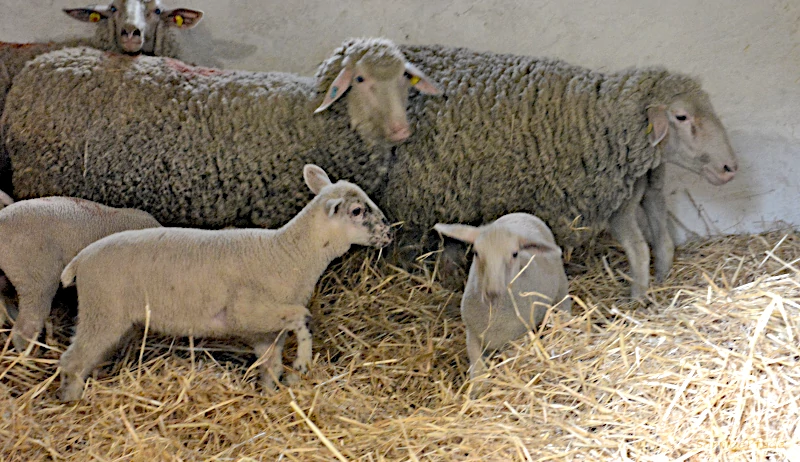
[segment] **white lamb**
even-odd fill
[[[344,254],[353,244],[382,247],[391,242],[391,229],[382,212],[358,186],[343,180],[333,184],[321,167],[308,164],[303,169],[304,180],[316,197],[281,229],[246,229],[208,230],[177,228],[124,232],[99,241],[83,250],[64,270],[61,282],[67,287],[76,279],[79,303],[78,326],[71,345],[61,358],[62,382],[58,397],[63,401],[77,400],[82,396],[85,377],[131,327],[149,321],[149,329],[166,334],[242,338],[252,345],[257,355],[262,356],[275,346],[260,367],[264,389],[272,389],[282,370],[281,360],[285,331],[294,331],[298,341],[298,352],[292,368],[304,374],[311,363],[312,341],[308,326],[310,315],[306,307],[320,276],[332,260]],[[297,380],[294,373],[288,380]]]
[[[489,225],[478,227],[460,224],[436,224],[434,228],[440,233],[473,245],[473,259],[461,304],[461,314],[466,327],[467,352],[470,362],[470,380],[480,375],[487,369],[483,357],[541,325],[548,308],[558,303],[562,309],[569,310],[572,304],[568,296],[568,283],[561,257],[561,249],[556,245],[552,232],[541,219],[526,213],[513,213],[501,217]]]
[[[8,280],[15,287],[18,297],[19,309],[12,335],[14,346],[19,351],[23,351],[31,340],[38,336],[50,312],[53,298],[59,286],[59,277],[63,269],[78,252],[91,243],[106,236],[124,230],[160,227],[159,223],[149,214],[139,210],[108,207],[92,201],[68,197],[47,197],[16,202],[0,210],[0,269],[4,273],[3,284]],[[0,297],[0,325],[4,322],[5,313],[13,309]]]

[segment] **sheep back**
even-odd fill
[[[84,48],[70,48],[38,56],[21,72],[10,92],[2,128],[6,133],[6,146],[14,167],[14,188],[19,198],[59,195],[77,196],[115,206],[135,207],[149,212],[164,224],[202,227],[251,226],[277,227],[295,215],[308,201],[308,193],[297,173],[308,163],[320,165],[332,175],[359,183],[369,195],[386,182],[388,149],[368,148],[349,127],[346,110],[336,105],[328,114],[313,116],[314,80],[284,73],[231,72],[190,66],[174,59],[142,56],[130,57]]]
[[[699,91],[699,85],[687,77],[674,75],[661,68],[632,69],[608,75],[553,59],[540,59],[506,54],[478,53],[467,49],[436,46],[402,46],[402,53],[444,87],[446,98],[420,98],[412,93],[409,111],[415,136],[395,150],[396,158],[382,205],[415,232],[405,234],[417,239],[437,222],[487,223],[511,211],[525,211],[539,216],[551,227],[560,245],[578,245],[605,228],[611,215],[630,196],[636,179],[661,163],[661,154],[647,142],[646,106],[687,91]]]

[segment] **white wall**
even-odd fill
[[[668,2],[660,0],[301,0],[168,0],[170,5],[203,9],[207,15],[199,27],[181,35],[188,60],[199,64],[254,70],[281,70],[310,74],[333,47],[349,36],[382,35],[403,43],[440,43],[503,52],[556,57],[602,70],[614,70],[634,65],[662,64],[673,70],[700,76],[727,128],[741,162],[738,178],[723,187],[713,187],[675,167],[670,174],[677,180],[670,192],[670,206],[681,223],[696,233],[756,232],[788,223],[796,227],[800,222],[800,181],[796,180],[800,172],[800,0],[675,0]],[[0,41],[37,41],[91,33],[93,25],[75,22],[59,11],[63,7],[83,6],[83,0],[0,0]]]

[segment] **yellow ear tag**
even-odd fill
[[[413,76],[410,78],[410,82],[411,86],[414,86],[421,81],[420,77],[417,76]]]
[[[650,122],[649,122],[646,129],[646,134],[650,135],[649,134],[653,131],[653,124]]]
[[[177,26],[182,26],[184,23],[184,19],[181,15],[177,15],[174,17],[174,21]]]
[[[99,22],[101,18],[101,16],[100,14],[96,12],[92,12],[89,16],[89,21],[92,22]]]

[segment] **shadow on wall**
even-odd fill
[[[668,166],[666,191],[672,235],[677,244],[701,235],[767,231],[785,227],[787,223],[795,223],[798,219],[798,212],[792,203],[800,194],[800,184],[795,180],[800,173],[800,165],[791,165],[775,159],[790,159],[795,155],[791,152],[792,141],[783,137],[752,130],[733,130],[728,133],[739,161],[739,171],[734,179],[726,185],[714,186],[708,183],[701,177],[674,165]],[[775,201],[776,197],[785,199]]]
[[[186,31],[179,35],[182,59],[186,62],[201,66],[217,68],[225,68],[225,63],[240,60],[252,55],[258,51],[258,46],[230,40],[215,39],[209,26],[201,22],[196,28]]]

